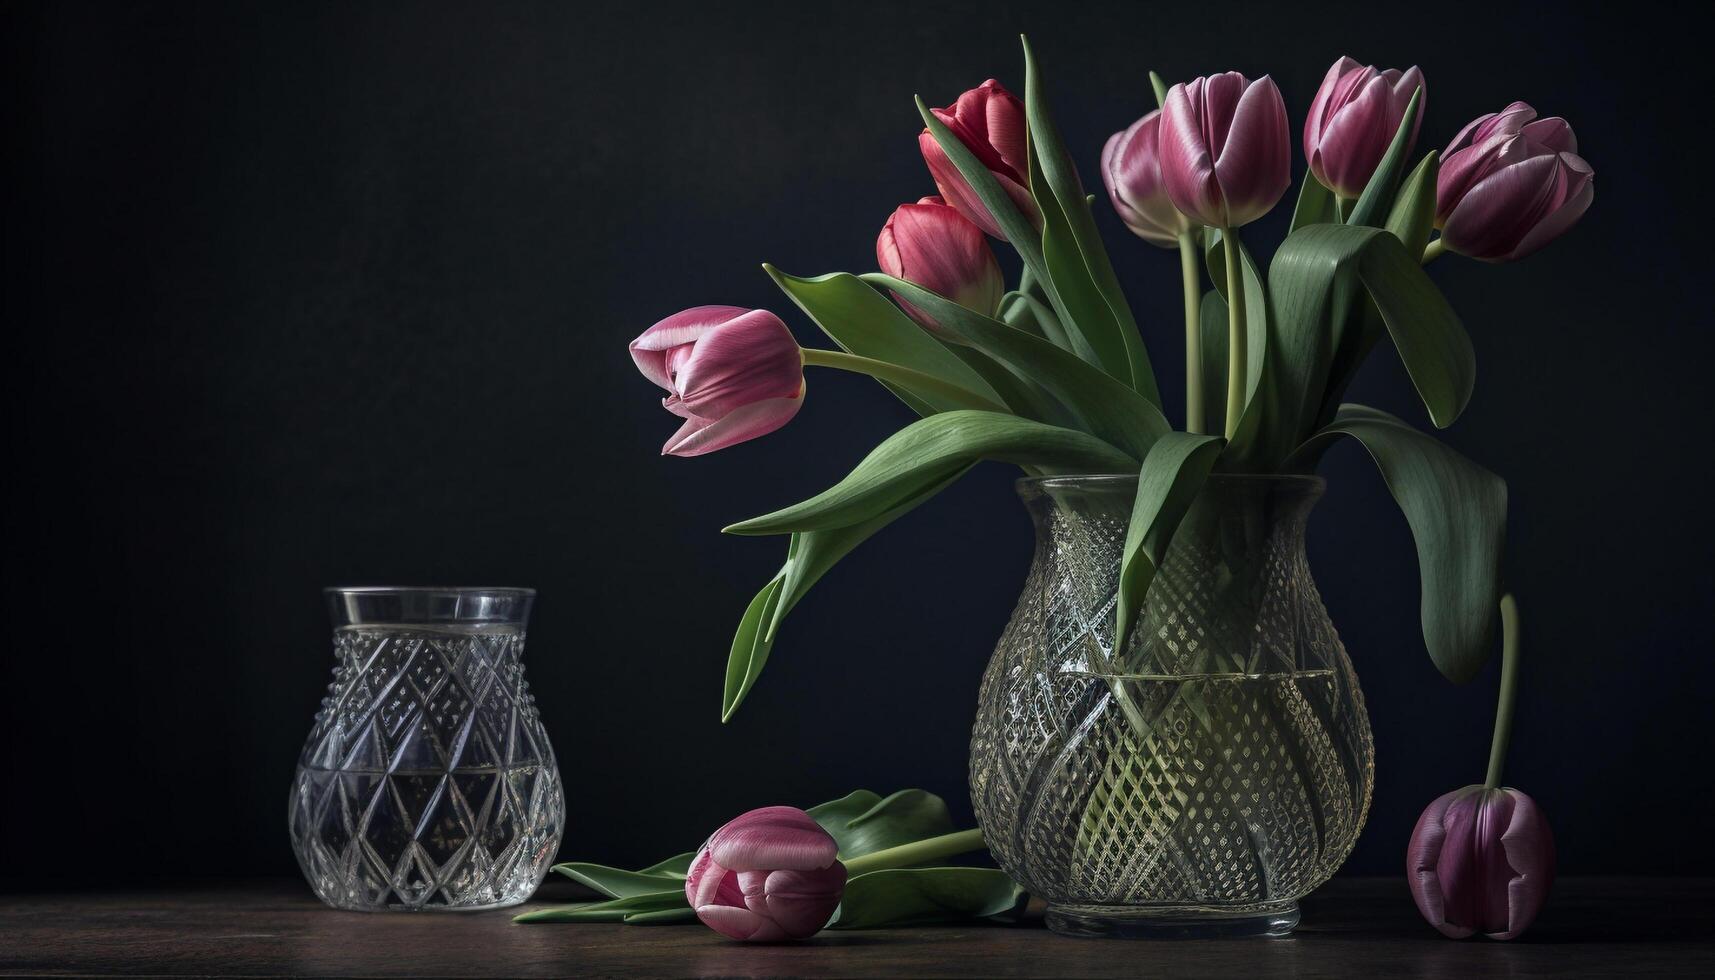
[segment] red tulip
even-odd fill
[[[1544,814],[1531,798],[1517,789],[1471,785],[1439,797],[1422,814],[1411,836],[1407,857],[1408,882],[1419,910],[1432,925],[1451,938],[1465,938],[1479,931],[1497,940],[1513,939],[1528,927],[1541,909],[1552,883],[1555,866],[1554,839]]]
[[[932,196],[898,207],[888,220],[877,239],[876,250],[880,271],[923,287],[983,315],[994,316],[1006,288],[999,265],[981,230],[940,198]],[[923,326],[933,329],[936,325],[933,319],[901,299],[901,307]]]
[[[682,311],[655,324],[630,344],[630,353],[642,374],[668,392],[662,406],[686,422],[664,445],[663,454],[694,457],[770,433],[790,420],[802,405],[804,389],[802,353],[786,325],[771,312],[727,306],[703,306]]]
[[[1592,167],[1577,153],[1577,140],[1568,122],[1558,117],[1537,120],[1535,110],[1523,102],[1514,102],[1501,113],[1482,116],[1462,129],[1443,154],[1438,181],[1436,226],[1442,229],[1441,243],[1449,250],[1484,261],[1507,261],[1529,255],[1568,230],[1590,206],[1594,192]]]
[[[685,896],[702,922],[731,939],[766,942],[806,938],[824,927],[839,905],[846,882],[846,868],[837,858],[837,842],[804,811],[784,805],[755,809],[733,820],[714,833],[698,852],[688,871]]]
[[[1028,187],[1025,112],[1021,101],[991,78],[977,88],[963,93],[952,107],[931,110],[993,175],[999,184],[1026,217],[1036,223],[1038,214]],[[936,185],[945,201],[989,235],[1005,239],[1004,232],[927,129],[919,135],[920,148]]]
[[[1290,185],[1290,141],[1283,99],[1269,76],[1251,82],[1235,71],[1174,85],[1167,94],[1159,135],[1162,178],[1168,196],[1179,211],[1202,224],[1225,229],[1236,228],[1259,218],[1275,205]]]
[[[1144,240],[1164,247],[1175,248],[1180,236],[1195,225],[1172,204],[1163,185],[1159,145],[1161,110],[1148,113],[1125,130],[1111,136],[1104,147],[1101,158],[1102,177],[1115,210],[1129,229]]]
[[[1367,185],[1400,126],[1413,93],[1425,86],[1421,72],[1415,65],[1405,71],[1364,66],[1344,56],[1329,69],[1312,104],[1304,125],[1303,142],[1309,170],[1322,185],[1345,198],[1357,198]],[[1414,143],[1423,115],[1423,101],[1420,96],[1419,112],[1406,151]]]

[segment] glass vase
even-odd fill
[[[1024,888],[1047,901],[1049,928],[1071,935],[1198,937],[1286,934],[1298,921],[1297,900],[1331,877],[1349,853],[1367,816],[1373,783],[1373,741],[1358,680],[1312,580],[1304,548],[1306,516],[1324,488],[1318,477],[1212,475],[1169,545],[1125,649],[1112,649],[1117,578],[1137,481],[1127,476],[1033,478],[1017,485],[1036,527],[1036,552],[1022,596],[984,674],[972,741],[970,783],[975,811],[995,860]]]
[[[299,760],[288,809],[291,839],[300,867],[315,893],[330,906],[351,910],[489,909],[522,903],[539,887],[557,853],[564,825],[564,800],[555,758],[525,679],[521,658],[533,589],[348,588],[328,590],[336,662],[332,681]]]

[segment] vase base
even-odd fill
[[[1046,912],[1046,925],[1055,933],[1075,937],[1145,939],[1215,939],[1286,936],[1301,921],[1297,902],[1287,901],[1235,910],[1204,906],[1172,905],[1138,906],[1050,905]]]

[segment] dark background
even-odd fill
[[[910,414],[863,378],[815,372],[803,413],[777,435],[698,460],[656,456],[675,423],[627,360],[625,343],[661,316],[702,302],[770,306],[811,343],[816,334],[757,268],[764,259],[798,274],[873,268],[873,237],[894,205],[933,191],[917,150],[914,92],[941,106],[991,74],[1021,90],[1020,30],[1037,44],[1065,136],[1093,188],[1101,141],[1153,105],[1144,73],[1273,72],[1297,130],[1323,71],[1338,56],[1425,70],[1430,91],[1420,147],[1441,146],[1467,119],[1519,97],[1572,121],[1599,183],[1594,207],[1572,235],[1512,267],[1445,258],[1432,269],[1472,331],[1483,369],[1474,403],[1447,440],[1511,481],[1509,576],[1528,618],[1526,675],[1507,781],[1535,795],[1555,822],[1563,873],[1708,873],[1710,625],[1709,318],[1701,202],[1709,173],[1694,136],[1708,115],[1680,100],[1707,78],[1704,55],[1666,13],[1633,3],[1604,20],[1531,6],[1223,4],[719,5],[215,4],[6,8],[6,503],[0,874],[13,885],[292,872],[285,804],[293,765],[332,668],[321,586],[338,583],[518,584],[541,590],[526,662],[569,788],[565,855],[635,866],[688,847],[736,812],[768,803],[810,804],[861,787],[934,789],[968,821],[964,763],[979,674],[1022,583],[1032,541],[1007,468],[987,465],[846,560],[791,617],[764,677],[732,724],[717,722],[724,658],[739,612],[783,557],[784,541],[723,538],[720,526],[819,491]],[[1310,542],[1319,583],[1364,681],[1379,750],[1375,808],[1346,873],[1399,873],[1410,825],[1429,799],[1484,776],[1497,667],[1462,689],[1439,678],[1421,647],[1415,559],[1405,524],[1359,449],[1336,451]],[[1181,404],[1178,271],[1174,256],[1130,237],[1103,205],[1100,217],[1173,405]],[[1353,397],[1424,421],[1396,359],[1384,348],[1365,369]],[[1246,237],[1265,256],[1283,229],[1285,206]]]

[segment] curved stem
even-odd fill
[[[940,836],[919,840],[855,857],[845,862],[849,877],[878,870],[909,867],[984,848],[985,844],[980,829],[975,828]]]
[[[1234,437],[1245,405],[1248,352],[1248,333],[1245,322],[1245,291],[1242,270],[1241,246],[1235,228],[1222,229],[1224,247],[1229,314],[1229,356],[1226,409],[1225,436],[1230,440]]]
[[[1354,204],[1354,199],[1334,194],[1334,207],[1336,218],[1339,223],[1345,223],[1351,211]]]
[[[1492,789],[1499,786],[1513,723],[1519,661],[1520,630],[1517,604],[1510,592],[1500,599],[1503,639],[1503,661],[1496,719],[1485,786]]]
[[[804,365],[833,368],[866,375],[910,389],[915,392],[937,394],[966,408],[1011,415],[1006,407],[956,384],[917,370],[888,362],[838,351],[816,348],[802,348]]]
[[[1442,238],[1437,238],[1427,243],[1421,259],[1421,264],[1426,265],[1433,261],[1444,253],[1446,249]]]
[[[1200,434],[1206,431],[1206,415],[1204,407],[1200,315],[1201,282],[1200,273],[1201,256],[1190,231],[1178,236],[1182,270],[1186,347],[1186,432]]]

